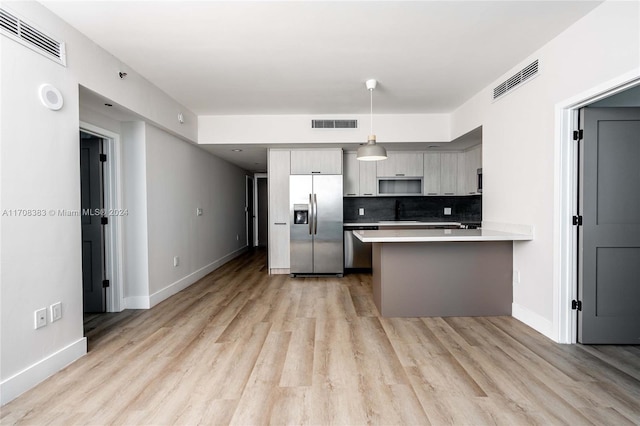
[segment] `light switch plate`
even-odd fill
[[[50,307],[50,322],[53,322],[58,320],[62,318],[61,302],[53,303]]]
[[[452,211],[451,207],[445,207],[444,210],[444,215],[449,215],[453,214],[450,212]]]

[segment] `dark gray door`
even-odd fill
[[[82,263],[84,312],[106,312],[106,305],[105,288],[103,288],[104,266],[104,250],[103,227],[101,223],[101,214],[103,207],[103,183],[101,155],[102,151],[102,139],[80,131],[81,201],[82,213],[81,217],[82,229]]]
[[[582,113],[584,136],[581,151],[581,186],[580,209],[584,224],[579,229],[580,252],[579,261],[579,293],[583,306],[578,317],[578,339],[580,343],[625,344],[640,344],[640,108],[583,108]]]

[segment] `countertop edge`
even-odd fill
[[[386,227],[403,226],[460,226],[463,222],[416,222],[410,221],[406,222],[400,221],[394,222],[390,221],[388,222],[385,221],[381,222],[377,222],[355,223],[343,223],[343,227],[358,226],[382,226]]]
[[[533,240],[533,235],[484,229],[478,230],[447,230],[451,233],[441,234],[444,230],[405,230],[391,231],[401,235],[384,235],[389,231],[366,231],[367,234],[379,234],[377,235],[363,235],[361,231],[356,230],[352,231],[356,238],[365,243],[382,243],[415,242],[462,242],[485,241],[529,241]],[[415,232],[419,235],[409,235],[410,232]],[[425,231],[434,235],[424,235]],[[469,231],[474,231],[474,235],[470,235]]]

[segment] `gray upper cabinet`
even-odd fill
[[[388,158],[385,160],[376,162],[377,164],[377,177],[422,177],[424,172],[423,167],[423,156],[415,152],[388,152]]]
[[[377,178],[376,174],[377,172],[377,166],[375,161],[360,161],[356,160],[359,164],[359,196],[376,196],[376,192]]]
[[[441,195],[457,195],[458,191],[458,158],[459,154],[454,152],[447,152],[443,153],[440,153],[441,165]]]
[[[342,161],[343,157],[342,150],[338,148],[336,149],[303,149],[291,151],[291,175],[323,174],[342,175]]]
[[[423,194],[428,196],[433,195],[442,195],[441,190],[441,158],[440,153],[424,153],[424,185]]]
[[[356,153],[344,153],[343,169],[344,189],[344,196],[348,197],[353,196],[376,196],[376,162],[368,161],[358,161]]]
[[[464,153],[465,157],[465,167],[464,174],[465,186],[463,195],[474,195],[478,194],[477,170],[482,167],[482,145],[477,145]]]
[[[358,196],[360,193],[360,186],[359,181],[360,179],[359,166],[356,153],[344,153],[343,170],[343,181],[344,189],[343,196]]]

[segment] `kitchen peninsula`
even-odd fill
[[[382,316],[387,317],[473,316],[511,315],[512,302],[512,248],[514,241],[533,240],[533,233],[530,227],[517,225],[507,226],[483,224],[482,229],[407,229],[357,230],[352,232],[360,241],[373,244],[373,299]]]

